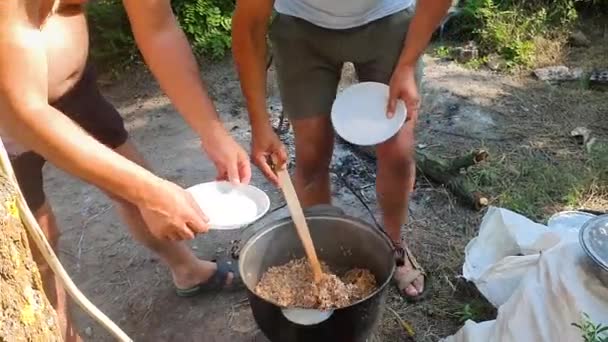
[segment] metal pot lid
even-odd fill
[[[586,222],[581,229],[579,237],[582,246],[585,251],[598,265],[607,270],[608,270],[608,215],[601,215]]]

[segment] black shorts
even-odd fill
[[[128,134],[125,128],[123,119],[114,107],[103,97],[98,88],[94,67],[89,63],[83,72],[80,80],[61,98],[51,105],[71,119],[97,140],[110,148],[114,149],[124,144],[128,138]],[[45,163],[45,158],[31,150],[20,155],[11,158],[12,163],[20,189],[23,193],[29,207],[34,212],[40,208],[45,202],[45,195],[43,187],[43,178],[42,169]]]

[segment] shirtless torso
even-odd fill
[[[85,14],[85,5],[88,0],[42,0],[31,2],[38,7],[40,28],[45,46],[48,75],[48,103],[53,103],[69,91],[78,81],[81,77],[88,57],[89,41],[87,24]],[[6,134],[0,135],[7,150],[12,155],[18,155],[28,150],[18,144]]]
[[[85,15],[85,0],[0,0],[0,129],[3,143],[7,144],[9,135],[31,151],[13,144],[17,151],[7,146],[18,183],[29,208],[33,213],[52,247],[56,246],[60,233],[44,191],[43,167],[47,160],[71,174],[91,183],[111,194],[124,219],[138,239],[159,254],[171,269],[177,287],[187,289],[209,278],[217,268],[214,264],[198,260],[185,245],[168,241],[169,235],[156,237],[156,227],[177,229],[184,234],[180,239],[190,239],[208,228],[203,215],[189,193],[174,183],[163,180],[141,166],[145,162],[134,146],[130,144],[121,115],[103,96],[98,88],[92,64],[87,62],[89,40]],[[179,105],[197,127],[208,127],[214,139],[204,147],[212,151],[222,148],[219,154],[225,160],[235,160],[234,170],[247,162],[245,152],[234,142],[223,128],[198,76],[198,69],[184,37],[174,19],[169,0],[124,0],[125,9],[129,14],[136,40],[145,47],[148,59],[156,66],[154,70]],[[71,342],[80,340],[68,314],[66,292],[42,260],[37,258],[46,293],[56,310],[65,341]],[[242,158],[226,158],[238,154]]]
[[[41,31],[43,35],[47,57],[49,102],[53,102],[66,93],[79,80],[87,61],[89,41],[85,12],[85,6],[86,0],[42,0],[40,5]]]

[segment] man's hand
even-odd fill
[[[177,185],[168,181],[162,180],[153,187],[148,189],[149,193],[145,202],[137,204],[141,214],[152,235],[159,239],[176,241],[193,239],[197,233],[204,233],[208,231],[209,227],[207,218],[189,193]]]
[[[393,116],[396,108],[397,100],[400,99],[405,102],[407,110],[407,118],[410,124],[416,125],[420,103],[420,98],[416,83],[416,63],[423,53],[427,46],[435,29],[439,26],[441,19],[445,16],[453,1],[449,0],[419,0],[416,4],[416,10],[408,29],[402,52],[398,63],[394,71],[389,84],[390,88],[389,99],[387,114],[389,118]]]
[[[420,105],[420,98],[416,82],[416,65],[398,65],[392,75],[389,85],[389,98],[387,112],[387,116],[390,118],[394,116],[398,100],[403,100],[406,106],[407,112],[407,121],[414,125],[417,123],[418,113]]]
[[[222,127],[217,129],[201,138],[202,148],[214,163],[217,170],[217,180],[227,180],[234,184],[248,184],[251,178],[251,170],[250,161],[246,152]]]
[[[251,150],[252,159],[255,164],[263,173],[269,181],[278,186],[278,178],[267,161],[272,160],[276,167],[283,168],[287,161],[287,153],[284,145],[280,140],[276,133],[271,129],[273,128],[269,126],[263,130],[257,131],[254,129],[252,133],[252,145]]]

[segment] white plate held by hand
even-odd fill
[[[259,219],[268,211],[270,204],[269,198],[262,190],[250,185],[234,185],[228,182],[223,181],[221,182],[209,182],[196,185],[187,189],[193,196],[198,205],[209,219],[210,228],[213,229],[223,230],[236,229],[252,223]]]
[[[398,100],[394,117],[390,119],[386,117],[389,93],[389,87],[385,84],[374,82],[364,82],[350,86],[338,95],[332,107],[331,118],[335,130],[343,139],[353,144],[367,146],[379,144],[393,137],[402,127],[406,118],[406,109],[403,101]]]

